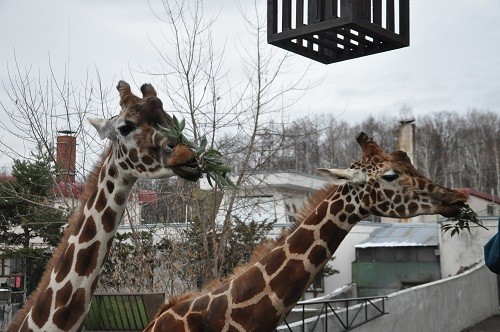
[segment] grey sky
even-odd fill
[[[500,37],[500,0],[457,1],[453,0],[417,0],[410,3],[410,19],[411,45],[407,48],[326,66],[295,55],[293,59],[299,69],[312,63],[309,79],[325,76],[323,82],[309,93],[289,111],[301,115],[331,112],[346,122],[360,122],[369,115],[397,115],[403,104],[411,107],[415,115],[444,110],[466,112],[468,108],[489,109],[500,113],[500,51],[498,41]],[[69,0],[1,0],[0,5],[0,79],[7,80],[7,65],[12,66],[15,53],[20,66],[32,66],[43,73],[47,72],[49,55],[53,67],[61,75],[69,61],[70,80],[83,81],[87,70],[98,68],[105,84],[112,87],[120,79],[132,81],[128,68],[152,67],[159,59],[149,39],[161,42],[161,32],[166,30],[161,22],[154,17],[146,0],[105,0],[99,1]],[[226,58],[234,74],[240,72],[237,52],[231,51],[237,37],[245,34],[235,0],[205,1],[207,14],[220,12],[215,28],[219,43],[227,42]],[[152,80],[148,76],[133,74],[137,84]],[[160,0],[151,0],[153,7],[158,7]],[[260,6],[265,12],[266,1],[260,1]],[[0,91],[0,100],[4,100],[5,94]],[[247,6],[252,2],[240,1]]]

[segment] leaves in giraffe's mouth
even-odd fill
[[[214,149],[207,149],[208,142],[205,136],[201,137],[199,145],[192,141],[186,138],[182,132],[185,127],[185,121],[184,119],[180,121],[173,115],[172,124],[168,127],[160,127],[170,142],[185,144],[195,151],[196,157],[196,161],[202,173],[206,173],[208,184],[214,188],[214,181],[220,189],[221,188],[229,187],[236,188],[236,186],[231,180],[228,175],[231,170],[230,166],[223,163],[222,158],[222,154],[218,151]]]
[[[473,223],[482,228],[487,229],[483,224],[481,220],[479,220],[477,215],[469,205],[465,203],[460,203],[459,208],[460,210],[458,214],[446,220],[451,221],[451,223],[446,223],[441,226],[441,230],[445,233],[451,229],[451,236],[458,234],[465,229],[470,233],[470,227],[469,223]]]

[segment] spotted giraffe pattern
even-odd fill
[[[389,154],[383,152],[373,140],[362,132],[357,139],[363,151],[363,157],[346,170],[318,169],[320,173],[332,182],[316,193],[310,198],[305,209],[299,213],[296,225],[287,235],[260,253],[254,253],[254,259],[228,280],[210,285],[206,292],[187,295],[172,299],[160,309],[155,319],[144,331],[273,331],[305,292],[316,276],[330,259],[342,241],[355,224],[371,214],[400,218],[424,214],[442,214],[446,216],[456,215],[459,211],[458,205],[467,199],[464,193],[438,186],[415,170],[406,154],[400,151]]]
[[[148,84],[141,86],[142,98],[133,95],[128,84],[120,80],[117,88],[120,94],[120,103],[122,110],[119,115],[108,120],[92,118],[91,122],[97,130],[101,138],[108,138],[111,142],[111,146],[96,167],[88,181],[78,209],[70,218],[67,229],[47,266],[39,286],[16,316],[7,331],[81,331],[83,321],[121,219],[125,210],[127,201],[134,184],[138,178],[163,178],[177,174],[188,180],[195,180],[199,178],[200,172],[194,159],[194,152],[185,145],[170,142],[162,135],[160,126],[169,126],[171,119],[163,110],[162,104],[153,87]]]

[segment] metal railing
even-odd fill
[[[385,296],[379,296],[375,297],[366,297],[316,301],[306,301],[298,302],[294,309],[289,313],[284,322],[276,331],[291,331],[295,332],[300,331],[347,331],[386,314],[385,307]],[[291,322],[291,316],[295,316],[295,321]]]

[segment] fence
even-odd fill
[[[385,303],[386,297],[379,296],[377,297],[367,297],[320,301],[306,301],[298,303],[289,316],[285,319],[284,324],[278,327],[277,331],[291,331],[295,332],[300,331],[327,331],[331,332],[342,331],[347,331],[352,329],[387,313],[385,309]],[[295,318],[296,321],[292,323],[290,321]]]
[[[164,301],[164,293],[101,293],[94,295],[90,308],[84,323],[85,331],[142,331],[153,318],[156,311]]]

